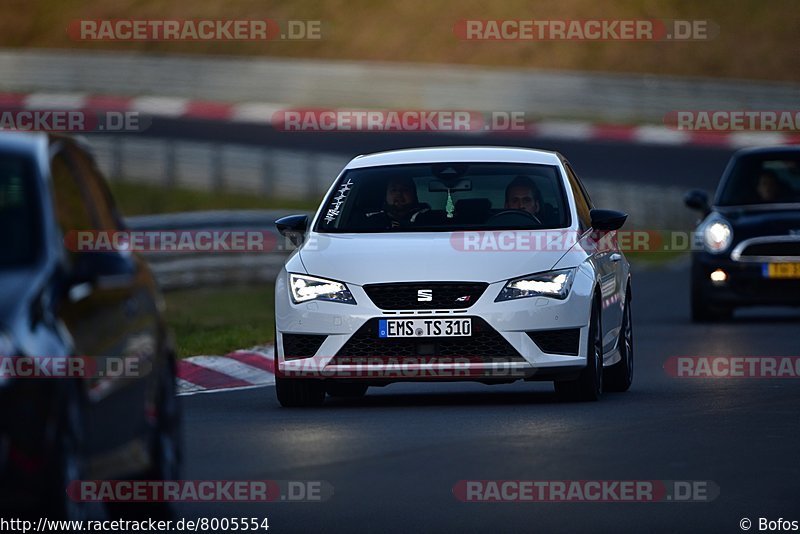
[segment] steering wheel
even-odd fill
[[[489,220],[505,216],[513,215],[520,216],[524,216],[538,224],[542,224],[538,217],[525,210],[512,209],[508,209],[497,213],[491,216]]]

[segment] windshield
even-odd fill
[[[315,230],[324,233],[451,231],[474,229],[487,230],[564,228],[570,225],[569,210],[561,176],[558,167],[549,165],[494,163],[434,163],[376,167],[349,170],[342,176],[325,202]]]
[[[720,194],[718,205],[723,206],[755,205],[796,203],[800,202],[800,153],[796,155],[755,154],[739,158],[734,167]]]
[[[0,242],[0,268],[18,267],[35,261],[39,248],[39,227],[36,206],[32,163],[29,159],[14,155],[0,153],[0,228],[4,234]]]

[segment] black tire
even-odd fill
[[[332,397],[355,398],[359,398],[364,397],[369,387],[367,384],[355,383],[346,383],[331,381],[326,384],[326,391],[328,395]]]
[[[79,384],[71,383],[66,387],[60,407],[59,420],[54,446],[52,461],[46,480],[43,505],[48,517],[69,520],[88,520],[88,504],[74,500],[68,495],[67,490],[71,482],[86,479],[86,461],[85,457],[86,433],[84,414],[85,405]]]
[[[576,380],[562,381],[556,381],[554,384],[557,395],[566,401],[596,401],[600,399],[603,388],[603,371],[602,364],[603,360],[602,329],[601,319],[598,302],[595,298],[593,303],[590,318],[590,325],[587,343],[587,364]]]
[[[619,342],[619,349],[621,360],[609,367],[604,369],[603,385],[604,391],[619,392],[624,392],[629,389],[633,381],[634,363],[634,352],[632,318],[630,287],[627,288],[625,300],[625,306]]]
[[[285,378],[276,376],[276,384],[275,388],[278,401],[284,407],[310,407],[321,406],[324,401],[326,392],[324,383],[318,379],[301,379]]]
[[[181,419],[179,405],[176,394],[174,360],[170,358],[162,368],[158,377],[157,412],[156,424],[151,439],[151,449],[152,465],[147,471],[133,478],[141,480],[150,480],[159,481],[180,479],[181,453]],[[137,519],[150,518],[156,520],[170,520],[175,518],[175,511],[171,502],[129,503],[107,503],[106,509],[113,518]]]

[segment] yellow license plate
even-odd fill
[[[763,275],[768,278],[793,279],[800,278],[800,263],[770,263],[763,266]]]

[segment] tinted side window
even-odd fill
[[[575,198],[578,217],[582,228],[587,229],[591,227],[591,220],[590,211],[592,207],[591,202],[577,177],[569,164],[565,164],[565,167],[572,192]]]
[[[57,221],[64,235],[71,231],[90,230],[95,228],[81,185],[61,152],[51,160],[51,172],[53,184],[54,206]]]
[[[87,198],[96,218],[96,225],[98,229],[107,230],[118,230],[118,217],[109,191],[93,160],[85,152],[73,147],[70,151],[70,156],[86,192]]]

